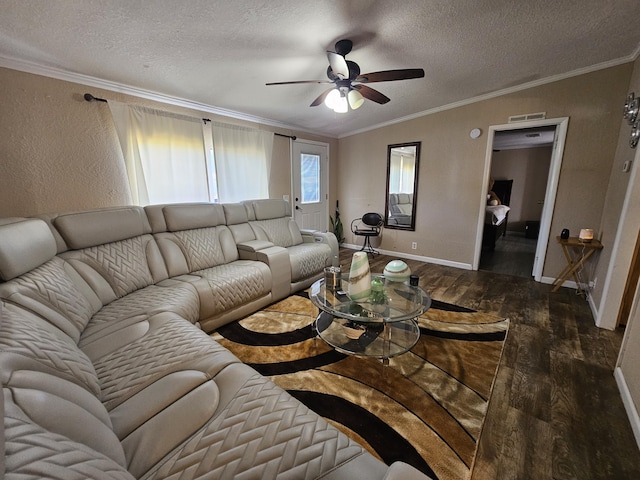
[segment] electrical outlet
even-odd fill
[[[417,242],[412,242],[411,247],[413,250],[417,249]]]

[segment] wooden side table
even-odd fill
[[[553,283],[553,287],[552,292],[556,292],[571,275],[577,284],[579,293],[585,293],[581,287],[576,273],[581,266],[590,258],[593,253],[604,248],[600,240],[594,239],[590,242],[584,242],[577,237],[571,237],[564,239],[557,235],[556,240],[561,245],[568,264],[556,278]],[[573,256],[570,251],[574,252]]]

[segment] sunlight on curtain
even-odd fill
[[[273,143],[273,133],[245,127],[216,122],[212,122],[213,148],[219,199],[222,202],[237,202],[250,199],[269,198],[269,181]]]
[[[112,114],[124,156],[133,202],[138,205],[185,202],[209,202],[209,194],[202,127],[200,119],[179,115],[138,106],[127,105],[109,100],[108,104]]]

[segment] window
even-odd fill
[[[301,204],[318,203],[320,200],[320,155],[308,154],[303,153],[300,158],[301,166]]]
[[[179,115],[138,106],[132,106],[110,101],[109,104],[123,152],[133,202],[138,205],[186,202],[233,202],[254,198],[269,198],[268,184],[273,137],[272,133],[249,128],[217,123],[203,125],[201,119]]]

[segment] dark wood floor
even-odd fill
[[[537,243],[537,239],[527,238],[522,234],[507,231],[507,235],[499,237],[493,250],[482,250],[480,258],[479,269],[505,274],[529,278],[532,276],[533,266]]]
[[[420,285],[435,299],[506,317],[512,320],[493,391],[471,480],[581,479],[640,479],[640,455],[613,376],[613,371],[623,335],[622,329],[613,332],[595,327],[590,309],[584,298],[576,295],[574,290],[563,288],[552,294],[550,286],[525,278],[484,271],[470,271],[409,260],[405,260],[415,274],[420,275]],[[369,261],[373,272],[380,272],[393,257],[378,255]],[[341,249],[340,259],[343,270],[348,271],[354,250]]]

